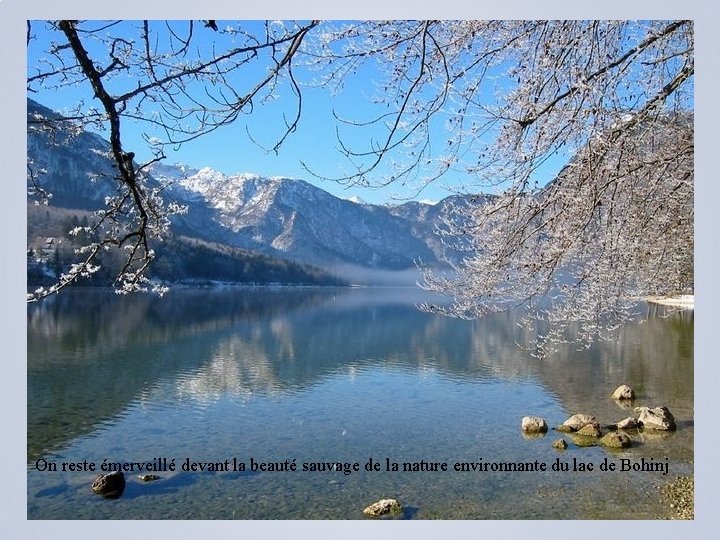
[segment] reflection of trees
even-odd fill
[[[273,314],[288,313],[324,300],[329,293],[321,290],[284,291],[246,290],[241,292],[175,291],[163,300],[141,295],[124,297],[102,290],[84,289],[65,293],[28,306],[27,317],[28,347],[28,460],[60,445],[68,439],[90,432],[99,424],[115,417],[131,402],[163,380],[198,369],[211,358],[216,344],[236,327]]]
[[[285,292],[260,290],[234,291],[223,293],[193,290],[175,291],[163,300],[144,295],[132,296],[111,295],[105,290],[88,290],[70,291],[63,295],[56,295],[41,303],[28,306],[28,346],[34,349],[27,354],[29,362],[57,355],[74,355],[77,359],[102,356],[112,349],[126,348],[130,342],[151,342],[164,343],[177,337],[223,329],[244,320],[253,320],[261,316],[285,313],[326,300],[329,293],[311,289]],[[45,345],[52,349],[41,350]]]
[[[537,379],[558,396],[568,410],[582,410],[602,401],[609,414],[617,414],[617,404],[608,398],[613,389],[595,382],[608,380],[632,384],[644,399],[659,400],[668,405],[686,403],[692,394],[692,322],[676,317],[667,321],[649,312],[645,322],[628,325],[617,342],[600,342],[587,350],[575,351],[571,347],[540,362],[517,345],[533,340],[516,324],[520,314],[503,313],[470,322],[429,315],[417,311],[413,304],[393,301],[366,303],[350,294],[289,313],[278,313],[259,319],[252,324],[235,327],[233,333],[217,341],[212,354],[212,361],[196,374],[193,394],[199,397],[202,389],[208,389],[208,396],[228,393],[240,396],[256,392],[278,392],[301,389],[337,374],[346,375],[349,367],[355,372],[387,365],[414,370],[438,369],[448,377],[469,378]]]
[[[558,392],[566,406],[579,411],[585,402],[595,400],[610,404],[613,414],[622,413],[616,404],[607,398],[615,388],[595,384],[595,382],[609,380],[615,386],[626,383],[636,388],[638,402],[668,406],[692,417],[692,409],[679,410],[693,399],[693,327],[692,316],[678,314],[669,319],[648,312],[642,323],[635,323],[624,326],[618,341],[600,343],[587,350],[575,351],[570,347],[541,363],[540,373],[546,383]]]
[[[280,390],[273,368],[273,362],[262,348],[237,336],[231,336],[219,343],[211,358],[198,369],[188,376],[180,376],[177,385],[177,393],[180,398],[191,397],[204,402],[213,401],[225,395],[230,395],[241,398],[248,398],[258,391],[274,393]]]
[[[256,394],[276,394],[299,391],[331,377],[352,377],[365,370],[388,366],[415,371],[439,371],[446,377],[471,378],[536,379],[558,397],[568,411],[584,412],[589,408],[603,420],[616,420],[629,415],[608,398],[613,389],[595,382],[609,380],[634,385],[644,403],[669,405],[681,420],[692,417],[692,319],[662,319],[650,313],[645,323],[628,325],[617,343],[598,343],[586,351],[566,350],[538,361],[516,345],[527,338],[516,325],[517,314],[502,313],[471,322],[422,313],[404,291],[397,297],[389,290],[309,290],[175,291],[164,300],[141,297],[118,298],[96,290],[58,296],[56,302],[29,306],[28,315],[28,441],[30,457],[94,428],[98,423],[115,417],[142,394],[152,394],[156,400],[195,399],[204,403],[222,398],[245,399]]]

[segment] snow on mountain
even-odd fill
[[[373,205],[339,198],[303,180],[278,177],[265,177],[251,173],[227,175],[207,167],[197,169],[181,164],[155,163],[150,168],[150,185],[164,185],[163,197],[189,206],[187,214],[173,217],[173,229],[175,233],[325,267],[351,266],[374,269],[400,270],[414,268],[417,260],[430,264],[437,263],[445,249],[435,233],[436,225],[462,198],[448,198],[434,205],[412,202],[394,206]],[[53,204],[66,208],[100,209],[103,205],[104,197],[115,190],[114,169],[108,155],[109,143],[96,134],[84,132],[70,136],[56,133],[54,142],[33,120],[39,116],[51,116],[55,113],[28,99],[28,157],[33,167],[46,169],[40,183],[55,195]]]
[[[354,195],[344,198],[344,199],[357,204],[366,204],[365,200],[363,200],[360,196],[356,195]]]
[[[173,194],[187,203],[195,202],[199,196],[206,206],[214,211],[213,221],[232,233],[223,240],[236,246],[316,264],[355,264],[363,267],[401,269],[413,267],[417,259],[433,262],[437,258],[422,239],[412,235],[412,224],[402,217],[395,216],[384,207],[373,205],[361,205],[348,200],[338,198],[302,180],[277,177],[267,178],[251,173],[226,175],[208,168],[196,170],[165,165],[160,168],[153,168],[152,173],[159,181],[174,180]]]

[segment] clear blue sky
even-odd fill
[[[468,179],[451,172],[418,193],[413,187],[394,184],[382,189],[369,189],[356,186],[347,187],[334,182],[316,179],[301,166],[302,161],[319,174],[331,177],[341,176],[348,171],[348,163],[338,149],[336,130],[338,125],[332,110],[355,119],[366,119],[378,114],[370,100],[382,75],[373,65],[367,65],[352,78],[339,95],[334,97],[326,88],[303,88],[303,113],[297,131],[286,140],[277,155],[258,146],[249,136],[269,149],[283,132],[284,116],[294,116],[294,102],[289,85],[282,85],[274,102],[255,107],[251,115],[243,115],[234,123],[175,149],[166,148],[166,163],[182,163],[196,168],[209,167],[227,174],[252,172],[265,176],[281,176],[304,179],[340,197],[347,198],[358,196],[367,202],[378,203],[390,202],[396,197],[437,201],[449,195]],[[52,109],[59,110],[72,106],[82,99],[89,105],[100,107],[100,103],[93,98],[90,84],[86,82],[79,86],[68,86],[58,90],[44,90],[37,93],[29,93],[29,97]],[[122,128],[124,147],[135,152],[140,160],[149,159],[150,153],[141,133],[151,134],[147,126],[125,120]],[[35,38],[28,51],[28,72],[43,57],[51,40],[61,40],[64,36],[47,32],[44,24],[38,21],[31,28]],[[219,47],[232,44],[227,37],[204,28],[199,22],[195,27],[195,34],[205,46],[212,40],[217,40]],[[357,148],[366,148],[368,131],[347,130],[343,132]],[[263,29],[260,22],[217,21],[219,28],[231,25],[255,31]],[[241,73],[255,81],[267,64],[253,63]],[[107,51],[93,46],[92,42],[85,40],[92,58],[107,57]],[[556,160],[546,168],[543,181],[548,181],[563,164]],[[443,138],[442,122],[438,122],[433,136]],[[119,80],[112,84],[131,85],[135,82]],[[380,174],[390,169],[379,168],[376,172]],[[298,80],[303,77],[298,70]]]

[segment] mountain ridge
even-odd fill
[[[355,267],[366,270],[403,271],[415,269],[419,260],[428,265],[439,265],[448,251],[436,233],[438,226],[459,206],[466,205],[469,198],[458,195],[449,197],[434,205],[412,202],[392,206],[370,204],[339,198],[303,180],[278,176],[266,177],[253,173],[224,174],[209,167],[195,168],[180,164],[154,163],[148,169],[150,186],[162,186],[165,198],[188,206],[189,213],[172,217],[172,231],[176,234],[330,269]],[[105,197],[114,192],[114,167],[108,155],[109,143],[98,135],[85,131],[70,135],[61,129],[52,134],[43,131],[34,120],[41,116],[50,117],[57,114],[28,98],[28,161],[48,172],[39,179],[43,187],[54,194],[53,204],[64,208],[101,209]]]

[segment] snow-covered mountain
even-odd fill
[[[413,267],[416,260],[435,262],[437,258],[424,237],[413,221],[400,214],[395,215],[391,207],[357,203],[336,197],[302,180],[276,177],[267,178],[252,174],[225,175],[209,168],[197,170],[178,165],[161,165],[153,167],[152,174],[160,182],[172,182],[171,196],[194,207],[202,203],[212,214],[211,222],[224,228],[223,241],[232,245],[320,265],[352,264],[370,268],[401,269]]]
[[[458,204],[464,204],[463,198],[451,197],[433,205],[415,202],[394,206],[372,205],[339,198],[303,180],[277,177],[264,177],[250,173],[226,175],[209,168],[195,169],[185,166],[158,163],[151,168],[151,183],[167,184],[164,197],[188,205],[187,215],[173,217],[175,233],[329,268],[348,266],[370,269],[399,270],[414,268],[418,259],[428,264],[437,264],[444,247],[435,233],[435,226]],[[43,187],[54,194],[53,204],[65,208],[100,209],[106,196],[114,191],[113,168],[107,154],[109,143],[97,135],[86,132],[74,135],[55,133],[55,140],[32,121],[39,116],[51,117],[56,113],[28,99],[28,157],[36,169],[46,169],[40,181]]]

